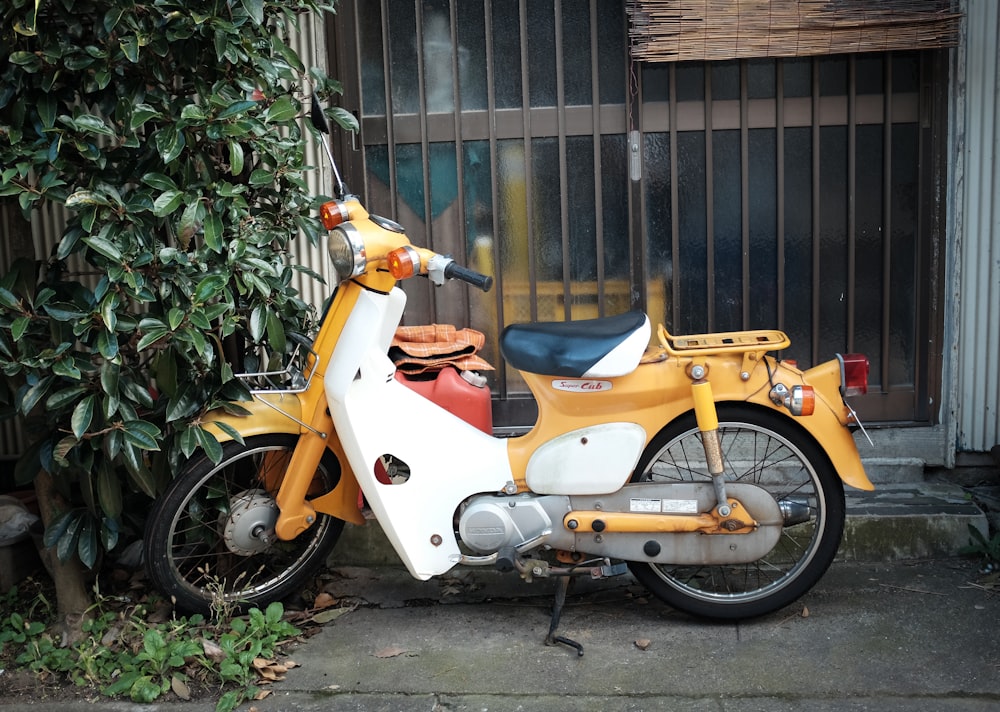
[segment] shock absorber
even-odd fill
[[[702,364],[693,364],[690,369],[690,375],[692,379],[692,395],[697,424],[700,431],[707,464],[712,480],[717,502],[717,512],[720,517],[728,517],[731,512],[726,493],[724,477],[724,468],[719,431],[718,417],[711,385],[707,379],[708,367]]]

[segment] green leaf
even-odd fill
[[[45,547],[53,547],[65,534],[69,527],[77,517],[79,513],[70,509],[60,514],[47,526],[43,536],[43,543]]]
[[[120,529],[117,520],[117,516],[112,518],[110,515],[102,518],[101,533],[101,541],[106,551],[110,551],[116,547],[119,539]]]
[[[154,201],[153,214],[158,217],[162,217],[172,213],[182,204],[184,197],[184,193],[176,189],[172,189],[164,192]]]
[[[272,171],[261,168],[253,170],[249,179],[249,183],[253,186],[261,186],[273,183],[274,181],[274,175]]]
[[[134,108],[130,120],[130,130],[135,131],[142,126],[148,121],[154,118],[162,118],[162,114],[151,106],[143,103],[138,103]]]
[[[181,115],[182,119],[190,121],[204,121],[207,117],[203,108],[196,104],[186,104],[182,110]]]
[[[169,164],[179,156],[185,147],[185,134],[175,126],[166,126],[155,134],[155,142],[158,150],[164,163]]]
[[[222,120],[230,118],[246,112],[258,106],[256,101],[245,100],[232,103],[216,115],[216,120]]]
[[[82,521],[78,538],[77,553],[81,561],[86,568],[92,568],[96,562],[99,548],[97,532],[94,526],[94,520],[90,517],[84,517]]]
[[[180,387],[177,393],[169,399],[166,414],[166,422],[171,422],[188,417],[195,413],[200,408],[199,389],[190,381],[185,381]]]
[[[53,128],[56,120],[57,112],[57,103],[55,97],[51,94],[46,93],[39,97],[36,106],[39,116],[45,129],[49,129]]]
[[[222,455],[222,447],[214,435],[202,428],[196,429],[196,436],[199,443],[206,454],[213,463],[217,463],[221,461]]]
[[[177,186],[173,179],[168,176],[161,173],[153,172],[145,174],[141,179],[144,184],[162,191],[177,191]]]
[[[210,211],[206,216],[203,225],[205,244],[208,248],[218,253],[222,251],[223,243],[223,225],[221,217],[214,212]]]
[[[82,206],[93,205],[109,206],[110,204],[106,197],[94,191],[86,190],[79,190],[68,196],[65,202],[65,206],[70,209],[76,209]]]
[[[42,378],[35,384],[27,389],[21,398],[19,409],[22,414],[28,415],[45,395],[54,380],[53,376],[47,376]]]
[[[73,305],[65,302],[59,302],[48,304],[43,307],[44,312],[51,318],[57,321],[64,322],[75,322],[86,316],[86,313]]]
[[[241,144],[238,141],[232,140],[229,142],[230,164],[230,172],[233,176],[237,176],[242,173],[244,166],[244,152]]]
[[[349,111],[340,107],[334,107],[325,111],[339,126],[345,130],[355,132],[359,131],[359,123],[357,118]]]
[[[129,36],[120,40],[120,47],[127,58],[133,63],[137,63],[139,58],[139,41],[137,37],[133,36]]]
[[[195,304],[203,304],[213,298],[219,297],[226,284],[226,279],[219,275],[211,275],[200,281],[195,290],[192,300]]]
[[[22,316],[15,319],[14,320],[11,325],[11,334],[14,341],[20,341],[30,325],[31,321],[30,317]]]
[[[241,0],[241,3],[256,25],[260,25],[263,24],[264,18],[264,0]]]
[[[74,517],[69,523],[64,533],[55,544],[58,558],[64,562],[69,560],[77,548],[80,534],[83,524],[83,512],[73,512]]]
[[[84,237],[83,242],[89,246],[95,251],[114,262],[119,263],[123,262],[123,256],[120,250],[112,243],[100,237]]]
[[[74,435],[77,439],[81,439],[88,429],[93,421],[95,398],[95,394],[91,394],[83,398],[75,407],[71,419],[71,428]]]
[[[55,361],[52,365],[52,372],[56,375],[64,377],[73,380],[79,380],[81,377],[81,372],[71,357],[66,357]]]
[[[286,96],[281,96],[270,106],[265,114],[265,121],[269,123],[283,123],[295,119],[298,112],[297,108],[290,97]]]
[[[221,421],[214,421],[212,424],[226,434],[235,441],[241,444],[244,444],[244,440],[242,435],[238,430],[228,423]]]
[[[76,401],[80,396],[88,391],[88,387],[81,385],[75,385],[55,392],[46,400],[46,408],[51,411],[57,411]]]
[[[185,312],[181,309],[174,307],[169,310],[168,315],[168,322],[171,330],[176,330],[184,320],[185,316]]]
[[[161,435],[161,431],[154,425],[146,421],[136,420],[131,420],[124,423],[124,438],[126,442],[140,449],[150,451],[156,451],[160,450],[158,439]]]
[[[248,326],[252,340],[256,343],[260,343],[266,330],[267,313],[265,305],[256,305],[251,313]]]
[[[267,320],[267,333],[268,341],[273,349],[278,352],[284,352],[286,344],[286,339],[284,325],[277,313],[269,310]]]
[[[167,336],[170,332],[166,329],[157,329],[148,331],[141,337],[136,346],[137,351],[141,352],[153,344]]]
[[[74,118],[74,122],[78,130],[82,132],[106,136],[113,136],[114,132],[100,117],[88,114],[84,114]]]
[[[139,450],[129,442],[123,442],[121,452],[122,457],[132,481],[143,493],[152,498],[156,496],[156,484],[153,475],[145,465],[143,461]]]

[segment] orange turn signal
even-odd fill
[[[798,416],[808,416],[813,414],[815,409],[815,394],[812,386],[793,386],[788,407],[792,414]]]
[[[327,230],[331,230],[349,219],[349,212],[346,205],[340,201],[331,201],[323,204],[320,209],[320,218],[323,225]]]
[[[392,251],[386,256],[387,267],[389,272],[394,279],[399,280],[405,279],[411,277],[420,272],[420,257],[416,250],[408,246],[403,246]]]

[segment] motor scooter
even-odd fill
[[[145,559],[151,580],[185,610],[208,610],[218,603],[260,605],[294,594],[327,560],[344,524],[365,525],[361,504],[372,513],[410,574],[424,581],[461,565],[515,571],[527,580],[559,577],[548,642],[576,643],[555,634],[570,577],[631,574],[661,601],[694,616],[736,620],[773,612],[800,597],[820,579],[836,555],[845,522],[844,485],[871,490],[851,432],[862,425],[847,399],[866,392],[869,362],[862,354],[839,355],[806,371],[775,355],[791,343],[781,330],[760,330],[677,336],[658,325],[654,342],[648,316],[640,311],[581,321],[507,325],[499,340],[505,364],[519,371],[538,404],[538,419],[527,434],[496,438],[400,382],[387,352],[406,307],[401,281],[422,275],[437,285],[458,279],[486,292],[493,278],[462,266],[449,256],[411,244],[401,224],[369,213],[344,185],[325,141],[337,177],[336,199],[321,207],[337,284],[312,346],[281,388],[256,391],[245,416],[213,411],[204,420],[223,444],[221,462],[196,453],[157,501],[145,535]],[[329,132],[321,109],[313,104],[314,125]]]

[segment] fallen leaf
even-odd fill
[[[326,592],[321,592],[316,597],[313,606],[316,609],[324,609],[329,608],[336,604],[336,600],[333,596]]]
[[[647,650],[651,644],[651,639],[641,638],[636,640],[635,640],[634,644],[638,649],[643,650]]]
[[[397,646],[390,646],[377,651],[374,655],[378,658],[383,658],[381,659],[396,657],[407,652],[405,649]]]
[[[311,620],[318,624],[324,624],[335,620],[346,613],[353,611],[354,607],[341,607],[343,608],[330,609],[323,611],[312,616]]]
[[[273,690],[267,689],[260,689],[256,694],[253,699],[256,701],[262,700],[271,694]],[[253,708],[250,709],[253,710]]]
[[[186,682],[177,676],[173,676],[171,680],[171,689],[179,698],[186,701],[190,700],[191,694],[190,689]]]
[[[203,638],[201,642],[204,653],[212,662],[218,663],[226,658],[226,654],[219,645],[207,639]]]

